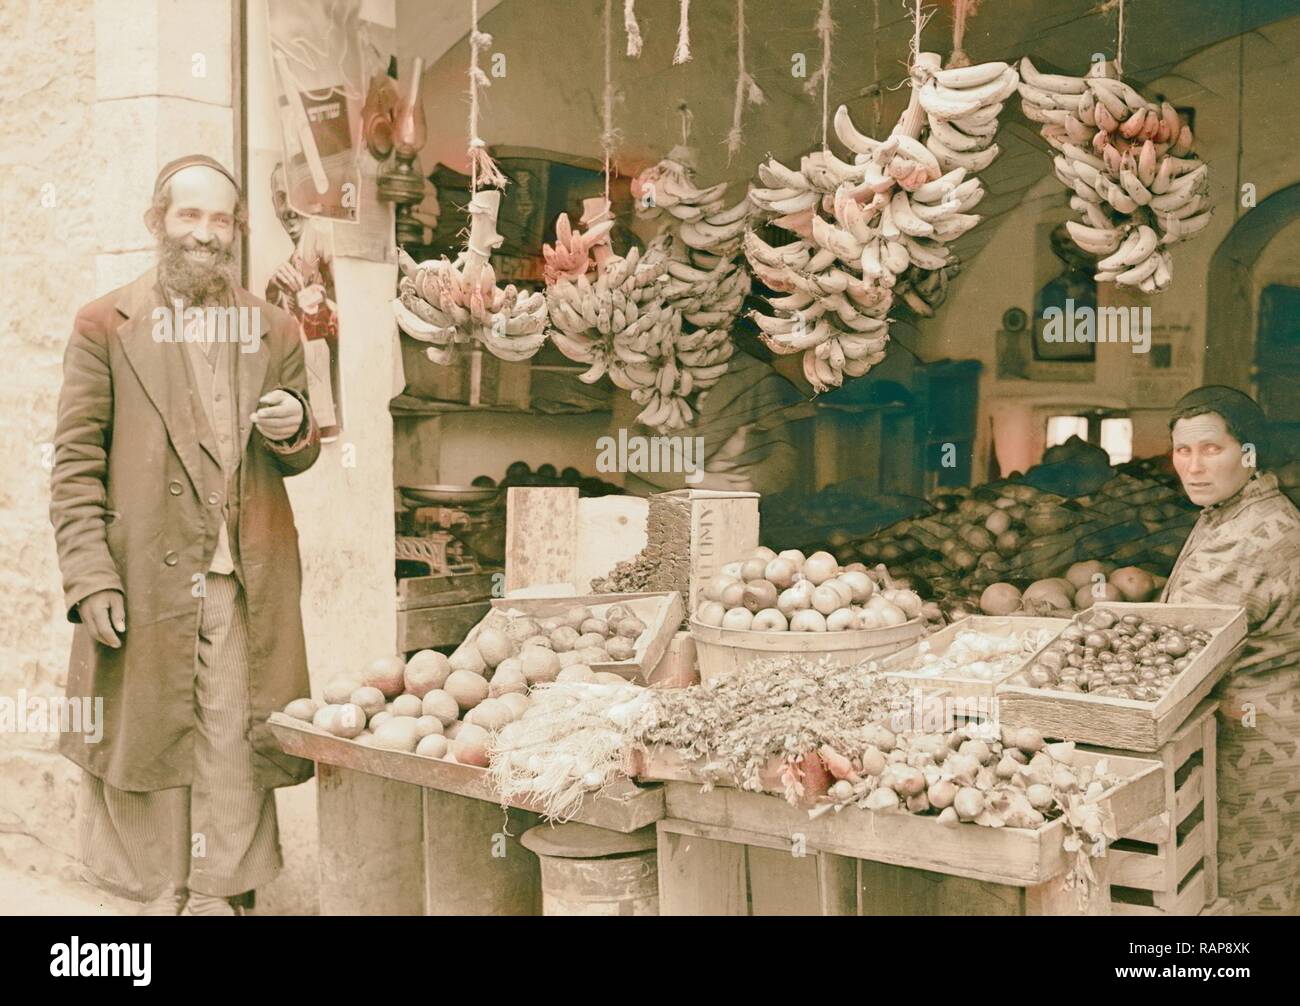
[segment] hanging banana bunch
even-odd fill
[[[1167,246],[1195,235],[1209,223],[1208,166],[1192,154],[1193,132],[1169,102],[1153,103],[1110,73],[1110,65],[1096,64],[1086,77],[1040,73],[1026,56],[1020,63],[1022,109],[1027,118],[1040,124],[1040,134],[1058,153],[1054,160],[1055,175],[1073,193],[1069,203],[1082,219],[1065,224],[1076,246],[1099,259],[1095,278],[1152,293],[1164,292],[1172,281],[1172,260]]]
[[[742,240],[752,208],[747,198],[724,210],[725,183],[701,190],[694,184],[688,149],[678,146],[668,157],[634,177],[631,185],[639,217],[661,222],[661,231],[647,248],[647,258],[663,263],[667,276],[662,293],[678,328],[671,340],[661,340],[651,364],[659,372],[653,390],[633,390],[633,397],[647,407],[639,418],[646,425],[666,431],[688,425],[695,416],[688,398],[713,386],[726,370],[734,349],[730,331],[750,289],[750,277],[738,260]]]
[[[481,190],[472,196],[469,207],[471,225],[467,247],[452,261],[445,257],[416,264],[403,250],[398,254],[402,277],[392,305],[399,327],[413,338],[430,344],[425,353],[440,366],[452,363],[456,346],[477,342],[500,359],[519,362],[534,355],[546,339],[547,310],[543,294],[522,292],[512,284],[498,288],[489,255],[503,240],[496,228],[501,193],[497,190]]]
[[[888,338],[888,314],[897,296],[913,310],[928,316],[943,299],[944,287],[956,268],[947,246],[982,219],[970,211],[985,194],[979,179],[966,176],[987,166],[998,153],[993,138],[1002,101],[1016,89],[1017,73],[1003,62],[944,70],[936,53],[921,53],[913,63],[911,103],[889,136],[879,141],[858,131],[843,105],[832,120],[837,136],[856,156],[850,165],[824,149],[803,157],[798,172],[772,159],[758,168],[763,187],[751,189],[750,198],[771,223],[799,236],[796,241],[773,247],[748,231],[743,247],[754,274],[781,296],[768,299],[775,315],[752,314],[766,344],[777,353],[803,352],[804,375],[818,392],[841,385],[844,375],[861,376],[883,359]]]
[[[565,214],[557,220],[557,246],[542,249],[547,263],[547,302],[550,312],[552,341],[567,358],[590,365],[579,379],[591,384],[605,375],[646,407],[642,415],[655,421],[646,425],[662,426],[679,415],[659,390],[663,375],[655,363],[680,327],[680,316],[663,302],[666,262],[631,249],[625,257],[614,254],[608,238],[613,222],[607,198],[585,199],[581,233],[573,231]]]

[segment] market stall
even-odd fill
[[[271,723],[283,750],[317,763],[323,912],[542,912],[548,862],[627,858],[626,874],[655,870],[658,894],[576,900],[552,890],[548,910],[683,914],[1193,914],[1219,910],[1215,701],[1261,621],[1244,600],[1162,599],[1201,508],[1165,452],[1174,402],[1205,379],[1198,320],[1166,311],[1219,202],[1216,124],[1125,55],[1124,2],[1076,14],[1107,46],[1001,44],[986,8],[958,2],[854,25],[828,0],[812,4],[794,75],[809,129],[767,123],[753,59],[757,18],[742,2],[681,9],[674,69],[699,56],[734,69],[735,101],[724,132],[696,98],[671,106],[668,142],[632,82],[647,82],[636,4],[561,23],[584,25],[595,117],[558,116],[552,150],[535,145],[536,69],[490,33],[513,27],[476,2],[433,68],[403,49],[389,115],[394,151],[376,190],[396,211],[397,273],[388,305],[402,344],[403,385],[392,403],[396,642],[375,638],[369,663],[335,667]],[[985,246],[992,243],[1023,272],[1014,299],[995,300]],[[470,117],[453,122],[436,99],[468,87]],[[872,58],[848,72],[835,55],[846,39]],[[1133,325],[1110,338],[1097,326],[1121,315]],[[1300,479],[1277,463],[1288,494]]]

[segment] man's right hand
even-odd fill
[[[105,589],[91,594],[78,603],[78,611],[82,621],[96,642],[112,648],[120,648],[121,642],[118,634],[126,631],[124,596],[119,590]]]
[[[274,275],[274,279],[280,286],[289,291],[294,292],[301,290],[306,285],[304,278],[291,259],[281,264],[277,269]]]

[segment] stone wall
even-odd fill
[[[202,150],[237,168],[231,37],[232,5],[224,0],[33,0],[0,6],[0,173],[4,178],[0,241],[0,345],[5,375],[0,390],[0,612],[0,697],[60,694],[70,640],[48,512],[49,463],[63,352],[77,307],[137,275],[152,262],[152,241],[141,220],[158,166],[179,154]],[[76,770],[53,751],[53,736],[15,732],[0,734],[0,859],[44,873],[74,875]]]

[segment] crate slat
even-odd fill
[[[487,769],[416,754],[370,747],[326,733],[311,725],[276,712],[267,721],[282,749],[288,754],[401,782],[481,800],[499,807],[502,801],[493,786]],[[623,833],[633,832],[660,819],[664,812],[664,795],[659,787],[638,787],[629,780],[624,780],[587,799],[573,820]],[[509,807],[541,814],[541,808],[527,800],[510,801]]]

